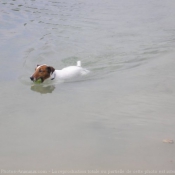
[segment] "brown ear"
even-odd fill
[[[49,73],[53,73],[55,70],[53,67],[49,66],[48,65],[47,69]]]

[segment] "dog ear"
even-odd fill
[[[49,66],[47,68],[48,72],[52,74],[55,70],[53,67]]]
[[[41,66],[37,64],[37,68],[39,66]]]

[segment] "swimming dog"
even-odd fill
[[[47,66],[46,64],[41,65],[37,65],[37,66],[34,73],[30,78],[33,82],[37,82],[39,80],[42,84],[45,80],[49,80],[66,81],[72,81],[81,79],[83,76],[88,74],[89,72],[90,71],[82,67],[81,66],[81,61],[77,61],[77,66],[71,66],[64,68],[61,70],[54,70],[56,69],[51,66]]]

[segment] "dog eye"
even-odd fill
[[[39,72],[42,72],[41,68],[40,70],[39,68]]]

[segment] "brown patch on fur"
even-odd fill
[[[42,81],[43,83],[44,81],[45,80],[50,77],[50,73],[51,74],[56,70],[54,68],[50,66],[44,65],[38,66],[37,64],[37,69],[36,67],[34,74],[29,78],[33,81],[37,81],[35,80],[41,79]]]

